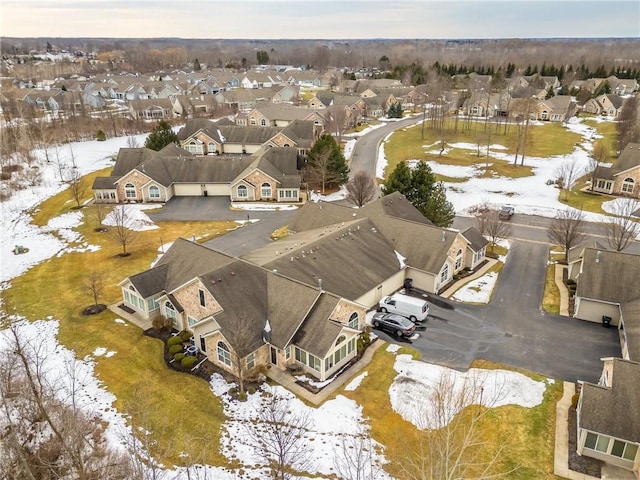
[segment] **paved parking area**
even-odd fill
[[[149,214],[150,219],[155,222],[164,221],[201,221],[224,220],[234,220],[246,218],[247,212],[230,210],[230,201],[228,197],[174,197],[166,203],[162,209],[158,212]]]

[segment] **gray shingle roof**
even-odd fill
[[[640,363],[614,358],[613,363],[612,384],[611,388],[603,387],[588,383],[583,384],[582,403],[580,422],[580,427],[596,432],[637,443],[640,443],[640,380]]]
[[[96,177],[92,186],[92,190],[107,189],[115,189],[116,185],[114,184],[122,177],[110,176],[108,177]]]
[[[638,280],[638,272],[640,272],[640,255],[636,255],[619,252],[604,251],[591,248],[584,248],[582,271],[577,278],[577,287],[576,296],[615,303],[622,303],[634,300],[640,299],[640,284]]]
[[[473,251],[478,252],[489,243],[482,235],[478,229],[474,227],[469,227],[460,233],[470,242],[470,246]]]
[[[310,353],[320,358],[324,358],[333,346],[338,336],[344,327],[335,322],[328,320],[330,315],[338,303],[340,299],[333,295],[323,292],[311,311],[309,315],[299,328],[294,337],[293,342],[301,348]]]
[[[269,251],[273,254],[273,260],[265,262],[264,267],[309,285],[318,285],[321,278],[323,289],[346,299],[355,300],[377,286],[400,270],[400,264],[392,245],[379,231],[369,219],[361,219],[318,232],[313,239],[304,244],[292,246],[289,250],[285,250],[285,244],[280,245],[281,249],[276,256],[272,247]],[[250,255],[258,258],[265,252],[259,250]],[[344,268],[345,265],[352,265],[356,268]],[[295,235],[289,242],[296,240]]]

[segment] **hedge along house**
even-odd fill
[[[195,156],[171,143],[158,152],[144,148],[121,148],[110,177],[97,177],[93,185],[95,201],[99,203],[154,202],[165,202],[176,196],[226,196],[235,201],[263,201],[296,202],[300,201],[301,178],[298,167],[300,161],[296,149],[291,147],[262,147],[251,155],[241,156],[235,155]]]
[[[357,339],[365,325],[365,307],[344,299],[317,286],[305,284],[242,259],[231,257],[184,239],[178,239],[154,267],[120,282],[125,305],[147,320],[159,315],[169,318],[176,329],[186,329],[193,332],[196,346],[215,364],[236,376],[242,367],[243,375],[250,376],[269,365],[284,369],[294,363],[323,381],[344,367],[357,354]]]

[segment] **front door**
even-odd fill
[[[276,365],[277,365],[277,360],[278,354],[277,356],[278,349],[275,347],[271,346],[270,349],[270,356],[271,364]]]

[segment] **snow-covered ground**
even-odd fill
[[[88,251],[99,247],[89,245],[74,229],[83,220],[80,212],[71,212],[54,218],[43,228],[31,224],[31,214],[41,202],[66,188],[60,178],[58,166],[55,162],[48,164],[43,161],[41,165],[42,185],[18,191],[8,200],[1,204],[0,227],[2,231],[0,246],[0,281],[4,287],[14,278],[22,274],[34,265],[70,251]],[[95,376],[93,369],[96,358],[108,362],[110,357],[119,354],[97,345],[91,356],[80,359],[57,341],[58,320],[50,317],[31,323],[20,321],[18,310],[14,317],[22,332],[29,338],[36,338],[46,354],[46,366],[43,370],[50,380],[62,384],[61,395],[65,393],[64,365],[73,362],[83,377],[82,388],[75,392],[80,406],[101,416],[107,424],[107,435],[114,448],[121,446],[123,437],[130,437],[131,433],[124,416],[113,408],[115,398]],[[367,420],[362,417],[362,406],[344,396],[339,396],[314,409],[291,397],[291,407],[307,413],[313,418],[314,428],[307,434],[314,447],[315,471],[319,476],[332,474],[334,453],[343,438],[362,434],[362,428],[367,429]],[[219,396],[229,418],[223,427],[227,433],[221,437],[222,452],[230,458],[238,458],[244,465],[248,478],[266,478],[262,467],[253,456],[243,428],[257,428],[256,410],[264,399],[259,393],[250,396],[249,401],[242,403],[232,400],[226,393],[230,387],[219,378],[213,377],[211,383],[213,394]],[[58,147],[60,157],[69,167],[72,148],[77,169],[83,175],[112,165],[111,158],[128,142],[126,137],[101,142],[93,141]],[[399,381],[394,383],[388,393],[396,409],[400,403],[413,401],[428,394],[430,384],[424,379],[433,378],[437,367],[419,362],[408,361],[399,355],[396,365],[400,376],[412,378],[412,391],[403,391]],[[509,389],[508,402],[528,407],[535,406],[541,388],[544,392],[544,385],[519,379],[519,383],[509,380],[508,385],[519,385],[519,391]],[[140,207],[131,205],[132,228],[147,228],[154,227]],[[239,478],[237,472],[229,472],[216,466],[207,466],[211,478],[223,480]],[[185,478],[183,469],[167,470],[167,479]],[[348,391],[358,389],[365,377],[364,373],[349,383]],[[29,253],[16,256],[11,252],[16,244],[29,248]],[[384,451],[381,445],[376,451],[376,459],[379,465],[385,464]],[[114,323],[114,328],[128,328],[128,323],[118,319]],[[487,191],[478,191],[475,203],[487,197]],[[279,387],[270,390],[287,397],[291,394]],[[0,334],[0,348],[6,348],[7,338]],[[136,138],[140,145],[145,137],[141,135]],[[486,184],[487,189],[495,189],[495,184]],[[44,152],[36,152],[39,158],[44,159]],[[544,175],[535,174],[539,181],[543,181]],[[345,192],[341,191],[335,197],[342,198]],[[541,187],[536,183],[533,187],[535,192]],[[531,159],[526,162],[531,166],[535,160]],[[510,197],[509,202],[519,204]],[[525,184],[517,189],[527,188]],[[550,160],[540,160],[541,164]]]
[[[578,169],[585,173],[589,160],[589,156],[593,149],[593,141],[600,137],[595,129],[585,124],[578,118],[572,118],[566,125],[567,129],[580,135],[582,139],[569,154],[543,158],[526,156],[524,164],[533,170],[533,176],[518,178],[498,177],[482,178],[480,169],[484,164],[484,156],[487,151],[486,145],[481,147],[481,154],[477,166],[453,166],[438,163],[437,159],[428,162],[434,173],[459,179],[466,178],[465,182],[444,182],[447,189],[447,197],[453,204],[457,214],[466,214],[473,207],[486,200],[490,205],[499,206],[506,203],[515,205],[517,213],[531,214],[552,217],[556,215],[558,209],[567,208],[558,199],[559,190],[553,185],[547,185],[547,181],[556,179],[556,169],[565,162],[576,162]],[[504,153],[506,149],[503,145],[496,144],[489,146],[489,161],[500,160],[513,164],[513,155]],[[387,162],[384,152],[384,144],[388,141],[389,136],[381,142],[376,172],[376,177],[383,178]],[[467,150],[470,156],[477,157],[477,144],[461,143],[447,144],[448,149],[453,148]],[[423,145],[425,152],[438,154],[440,150],[438,144]],[[587,219],[593,221],[601,221],[601,215],[585,211]],[[547,124],[535,121],[531,128],[545,128]]]
[[[494,287],[498,277],[498,272],[490,272],[468,283],[455,292],[451,298],[457,301],[471,303],[478,303],[485,304],[489,302]]]

